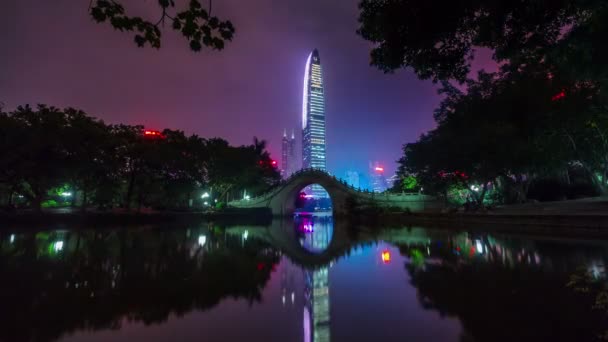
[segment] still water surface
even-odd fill
[[[544,239],[473,231],[433,230],[420,227],[355,227],[336,224],[329,218],[276,222],[267,227],[204,224],[185,226],[148,226],[108,229],[17,230],[5,229],[0,233],[0,341],[431,341],[591,341],[608,329],[605,313],[592,309],[595,296],[576,292],[566,285],[573,274],[586,271],[597,284],[605,283],[605,266],[608,259],[608,241]]]

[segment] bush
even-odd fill
[[[41,203],[41,207],[44,208],[51,208],[58,207],[59,205],[57,201],[50,199],[52,200],[47,200]]]
[[[534,199],[542,202],[545,201],[554,201],[563,200],[567,198],[568,187],[564,184],[558,180],[554,179],[540,179],[531,183],[528,191],[527,198],[530,199]]]
[[[571,184],[568,188],[567,195],[568,199],[576,199],[580,198],[589,197],[599,196],[600,193],[595,185],[589,183],[581,182]]]

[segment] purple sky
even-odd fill
[[[369,65],[370,44],[357,35],[358,0],[327,1],[271,0],[216,0],[213,4],[214,14],[232,20],[237,30],[235,38],[222,52],[192,53],[183,38],[166,29],[161,50],[136,48],[130,35],[113,31],[109,26],[94,24],[87,13],[88,1],[60,0],[0,1],[0,13],[4,14],[0,26],[0,99],[10,111],[19,104],[45,103],[61,107],[74,106],[110,123],[142,124],[147,127],[179,129],[206,137],[220,136],[235,144],[249,144],[254,136],[267,140],[273,157],[280,158],[280,139],[284,128],[295,128],[299,137],[304,66],[307,55],[314,47],[319,49],[325,77],[328,169],[340,177],[349,167],[366,173],[368,161],[375,160],[385,163],[389,175],[393,173],[404,143],[415,141],[420,134],[433,127],[432,112],[440,100],[431,81],[420,81],[409,69],[385,75]],[[129,0],[127,9],[151,19],[157,17],[156,0]]]

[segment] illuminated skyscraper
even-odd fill
[[[387,182],[386,178],[384,174],[384,167],[376,161],[373,165],[370,161],[370,180],[371,190],[378,193],[383,192],[387,190]]]
[[[287,136],[287,132],[285,129],[282,140],[282,151],[281,172],[283,177],[287,178],[297,170],[296,164],[295,149],[295,135],[292,130],[291,140]]]
[[[313,168],[326,170],[326,137],[325,114],[324,89],[321,64],[318,50],[315,49],[308,57],[305,68],[303,91],[302,125],[303,129],[302,136],[302,152],[303,168]],[[327,197],[327,193],[319,186],[312,186],[312,195],[316,197]]]

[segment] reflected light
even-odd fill
[[[477,253],[483,253],[483,246],[480,240],[476,240],[476,247]]]
[[[384,264],[389,263],[391,260],[391,256],[389,251],[387,250],[386,250],[382,252],[381,257]]]
[[[61,251],[63,249],[64,243],[63,241],[57,241],[53,244],[53,248],[55,252]]]

